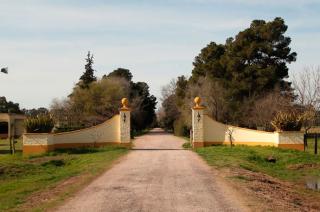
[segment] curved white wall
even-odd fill
[[[27,133],[23,135],[23,152],[28,154],[31,153],[41,153],[56,149],[57,148],[72,148],[88,146],[101,146],[111,144],[118,144],[124,146],[130,146],[131,141],[130,136],[130,111],[120,111],[120,115],[116,115],[112,118],[101,124],[92,127],[74,131],[69,132],[57,133]],[[129,120],[121,120],[121,116],[124,116],[124,112]]]
[[[120,142],[120,117],[121,116],[117,115],[112,118],[101,124],[93,127],[88,128],[70,132],[60,133],[53,134],[53,136],[54,144],[58,144],[79,143],[93,143],[116,142]]]

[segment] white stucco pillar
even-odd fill
[[[130,108],[128,108],[128,100],[125,98],[123,98],[122,101],[122,107],[120,110],[120,143],[126,146],[130,145],[131,141],[131,137],[130,132],[131,128],[130,121]]]
[[[196,104],[192,109],[192,129],[193,133],[192,144],[193,148],[204,147],[204,112],[205,108],[201,106],[200,105],[201,101],[200,97],[196,97],[194,100],[195,104]]]

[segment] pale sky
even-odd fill
[[[249,26],[253,19],[263,19],[269,21],[277,17],[283,17],[289,27],[286,35],[292,38],[292,50],[298,53],[297,61],[290,66],[290,73],[298,72],[307,66],[320,66],[319,58],[320,42],[320,0],[270,0],[266,1],[250,0],[143,0],[128,0],[124,1],[118,0],[63,0],[0,0],[0,67],[9,67],[9,75],[0,73],[0,96],[6,96],[8,100],[19,103],[22,108],[48,107],[53,99],[67,96],[84,71],[85,57],[89,49],[94,54],[96,74],[99,77],[119,67],[130,69],[134,77],[133,81],[144,81],[148,83],[152,94],[160,98],[161,86],[166,85],[171,79],[181,75],[190,75],[194,58],[209,42],[225,43],[226,38],[235,36],[239,31]]]

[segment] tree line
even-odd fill
[[[86,59],[85,70],[79,81],[73,89],[72,93],[64,99],[60,100],[56,99],[52,102],[50,111],[58,127],[65,131],[67,127],[71,130],[99,124],[117,114],[121,105],[121,100],[123,97],[127,97],[130,103],[132,128],[133,134],[142,130],[153,126],[156,122],[156,115],[155,110],[157,102],[156,97],[150,94],[148,84],[144,82],[136,82],[132,81],[133,76],[129,69],[119,68],[106,75],[99,79],[94,75],[95,70],[93,69],[94,57],[89,51]]]
[[[172,81],[162,89],[162,105],[158,113],[159,122],[161,126],[169,130],[174,130],[176,134],[187,135],[191,125],[190,109],[193,103],[193,99],[196,95],[201,97],[209,115],[219,122],[255,129],[262,129],[270,131],[275,129],[271,122],[278,113],[294,113],[294,117],[302,119],[301,124],[310,125],[319,110],[320,93],[319,88],[320,78],[319,69],[306,70],[291,83],[288,79],[288,64],[296,61],[297,53],[290,49],[291,38],[285,35],[288,27],[282,18],[278,17],[269,22],[262,20],[253,20],[249,27],[241,31],[234,37],[227,38],[225,44],[218,44],[211,41],[195,58],[192,71],[190,77],[180,76]],[[305,76],[305,80],[301,82],[301,76]],[[309,82],[308,77],[315,79]],[[305,98],[308,93],[310,94],[307,99]]]
[[[144,82],[135,82],[132,80],[133,76],[129,69],[119,68],[104,76],[100,79],[95,76],[95,71],[93,67],[94,62],[94,58],[92,54],[88,52],[83,74],[80,76],[79,81],[74,87],[71,93],[66,97],[62,99],[54,99],[48,109],[43,107],[36,109],[20,109],[19,104],[7,101],[5,97],[0,97],[0,112],[22,113],[30,117],[43,116],[50,116],[53,120],[55,124],[55,130],[59,132],[64,131],[70,131],[96,125],[103,122],[118,113],[121,106],[121,99],[125,97],[129,99],[129,105],[131,109],[131,118],[133,135],[141,130],[152,127],[156,124],[156,114],[155,112],[157,101],[156,97],[150,94],[148,84]]]

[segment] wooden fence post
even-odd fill
[[[307,134],[304,134],[304,151],[306,151],[307,141]]]
[[[316,155],[318,151],[318,134],[316,134],[315,137],[315,150],[314,151]]]

